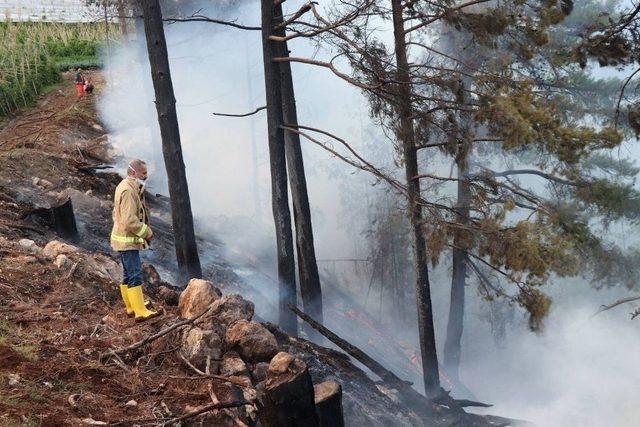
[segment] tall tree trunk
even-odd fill
[[[459,381],[459,372],[465,303],[465,292],[468,256],[467,251],[471,245],[471,236],[462,228],[454,232],[452,259],[452,276],[450,306],[444,350],[444,364],[447,372],[454,380]],[[467,178],[467,166],[470,147],[470,125],[469,114],[464,112],[459,114],[456,125],[457,130],[454,137],[463,141],[459,144],[455,144],[458,148],[455,159],[457,167],[457,199],[456,208],[457,222],[463,226],[469,224],[469,208],[471,196],[469,182]],[[457,89],[456,100],[460,105],[466,105],[465,86],[468,82],[461,78]]]
[[[170,71],[160,6],[158,0],[143,0],[142,4],[144,25],[152,77],[156,100],[156,106],[162,142],[163,155],[168,179],[169,192],[171,203],[173,230],[176,254],[180,278],[184,283],[192,278],[200,278],[202,273],[198,254],[186,174],[182,153],[179,129],[175,104],[175,100]]]
[[[434,397],[440,393],[438,362],[436,348],[427,260],[426,242],[421,226],[423,218],[421,206],[419,202],[420,192],[420,181],[417,177],[418,173],[417,148],[415,142],[415,132],[412,120],[411,89],[403,15],[403,9],[401,0],[391,0],[394,30],[395,51],[398,73],[398,96],[396,100],[399,119],[399,136],[403,145],[403,153],[407,186],[408,205],[407,210],[412,238],[416,301],[417,306],[419,337],[422,360],[423,375],[426,397]]]
[[[279,292],[279,321],[280,327],[290,334],[297,335],[297,317],[288,309],[288,303],[296,303],[295,264],[291,223],[291,217],[288,202],[286,160],[285,153],[285,136],[282,127],[284,123],[281,74],[280,69],[272,59],[280,54],[280,49],[277,43],[269,40],[276,22],[274,18],[275,9],[273,0],[261,0],[261,15],[263,54],[269,149],[271,182],[272,188],[272,205],[275,227],[277,250]]]
[[[461,232],[457,231],[454,236],[453,262],[450,305],[446,339],[444,349],[444,364],[447,372],[454,380],[459,380],[459,370],[465,301],[466,271],[468,256],[463,248],[467,245]],[[469,183],[464,180],[459,180],[457,184],[457,200],[458,222],[464,224],[468,215]],[[466,172],[465,162],[466,158],[458,160],[457,170],[459,178],[464,176]]]
[[[314,245],[313,232],[304,165],[299,134],[285,131],[286,156],[289,181],[293,204],[296,233],[296,246],[298,258],[298,268],[301,296],[305,312],[321,323],[323,322],[322,295]],[[295,127],[298,122],[294,88],[290,61],[278,62],[281,73],[284,123]],[[275,7],[275,18],[277,24],[283,21],[281,4]],[[286,41],[280,44],[280,57],[290,57]],[[305,330],[310,337],[318,339],[322,337],[313,328],[306,326]],[[285,36],[285,30],[283,26],[274,31],[279,36]]]

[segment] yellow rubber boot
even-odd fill
[[[145,307],[142,286],[138,284],[138,286],[128,288],[128,297],[135,314],[135,321],[141,321],[157,316],[158,314],[157,312],[149,310]]]
[[[129,300],[128,293],[128,285],[124,284],[120,284],[120,290],[121,294],[126,310],[128,316],[132,316],[135,314],[131,304]]]

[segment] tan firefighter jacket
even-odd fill
[[[151,238],[153,235],[152,231],[148,224],[149,222],[148,212],[144,198],[144,192],[140,185],[133,179],[125,178],[117,187],[115,191],[113,213],[113,225],[111,237],[111,246],[115,251],[136,250],[146,249],[148,245],[147,239]]]

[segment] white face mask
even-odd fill
[[[136,182],[142,187],[140,188],[144,188],[146,184],[146,180],[148,179],[148,177],[144,179],[139,178],[135,178]],[[138,174],[137,173],[131,166],[132,165],[128,165],[128,168],[134,172],[134,174]]]

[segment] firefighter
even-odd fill
[[[149,225],[149,218],[144,196],[144,189],[147,176],[147,167],[144,161],[137,159],[130,162],[128,166],[127,177],[122,180],[116,189],[114,198],[113,215],[113,227],[111,237],[111,245],[113,249],[119,252],[123,268],[123,282],[120,286],[121,295],[128,315],[135,316],[136,321],[141,321],[156,316],[157,312],[149,310],[145,305],[142,287],[143,282],[142,267],[140,257],[140,250],[148,249],[153,236],[153,232]]]

